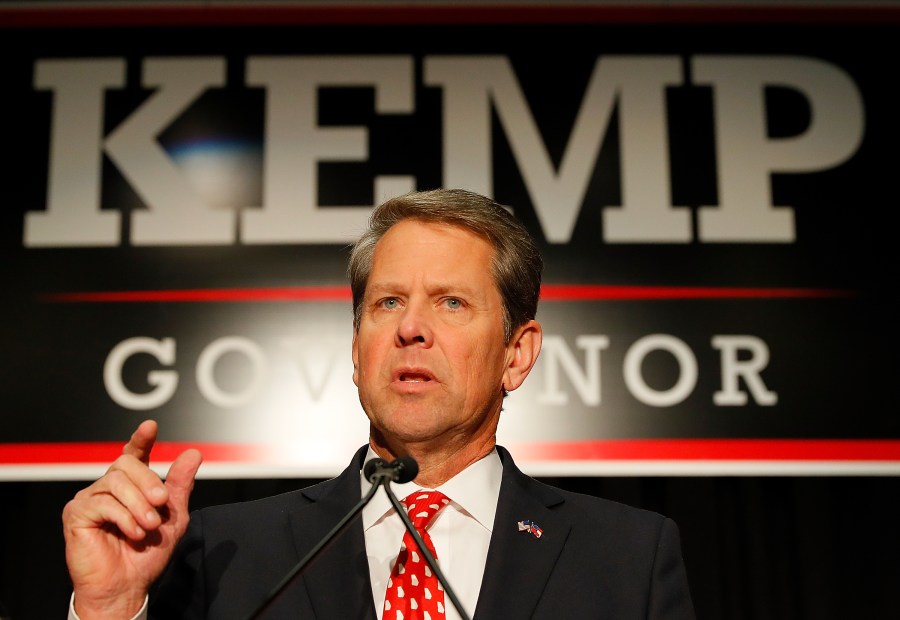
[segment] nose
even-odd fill
[[[395,341],[397,346],[402,347],[417,345],[425,347],[430,347],[433,341],[433,334],[427,304],[410,302],[402,312],[396,332]]]

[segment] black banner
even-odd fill
[[[900,460],[895,332],[897,263],[891,185],[898,107],[892,83],[897,11],[668,11],[663,14],[597,8],[555,12],[538,8],[509,14],[460,9],[403,12],[170,10],[92,13],[33,22],[7,10],[0,26],[6,161],[0,186],[4,291],[0,477],[83,477],[114,456],[139,421],[151,416],[161,423],[163,459],[190,443],[206,450],[205,475],[324,475],[337,471],[368,433],[351,379],[349,290],[344,274],[347,250],[375,203],[412,189],[465,186],[511,206],[540,242],[547,264],[539,316],[546,334],[541,359],[527,382],[505,404],[499,439],[537,473],[899,472]]]

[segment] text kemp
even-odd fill
[[[27,247],[119,246],[125,229],[134,246],[304,243],[346,243],[362,229],[369,210],[358,205],[319,207],[317,169],[321,162],[370,160],[368,127],[319,125],[320,88],[373,88],[375,114],[416,117],[416,62],[420,62],[423,85],[441,92],[442,184],[493,195],[492,132],[497,128],[506,138],[546,241],[558,244],[569,242],[597,165],[597,158],[614,113],[618,120],[620,205],[603,205],[602,238],[605,243],[792,243],[796,239],[793,207],[773,204],[770,175],[817,172],[837,166],[857,152],[864,133],[864,106],[858,87],[844,69],[819,59],[799,56],[649,55],[599,56],[594,64],[557,166],[550,156],[539,125],[510,60],[504,56],[247,56],[243,69],[244,87],[265,90],[261,204],[239,209],[212,208],[156,139],[207,90],[226,87],[227,63],[225,57],[146,57],[130,82],[125,58],[37,60],[33,88],[53,94],[46,208],[26,213],[23,243]],[[680,87],[711,91],[718,205],[673,206],[666,90]],[[765,89],[788,88],[800,94],[810,108],[810,123],[800,134],[786,137],[769,137]],[[123,214],[113,205],[101,204],[103,156],[112,162],[146,207],[132,212],[129,227],[122,226]],[[107,94],[136,82],[153,93],[109,132],[103,132]],[[372,190],[375,201],[416,188],[414,175],[373,176]]]

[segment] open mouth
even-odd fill
[[[399,379],[401,382],[412,383],[418,383],[427,382],[432,380],[430,376],[426,374],[422,373],[412,372],[404,372],[399,375]]]

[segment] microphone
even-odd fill
[[[373,484],[381,484],[386,479],[396,483],[403,484],[414,480],[418,473],[418,464],[411,456],[402,456],[387,464],[383,459],[378,458],[372,459],[366,463],[363,469],[363,473],[366,479]]]

